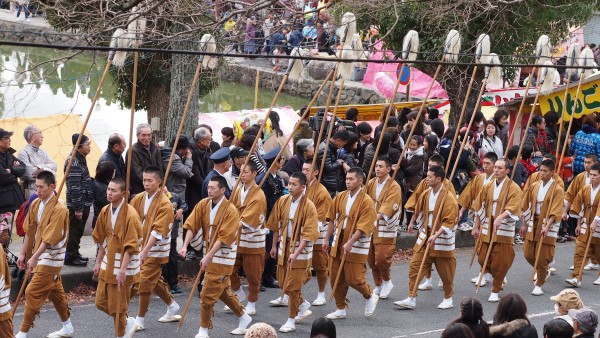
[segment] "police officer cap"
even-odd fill
[[[275,147],[270,151],[266,153],[263,157],[263,158],[265,161],[274,160],[277,156],[279,153],[281,149],[280,147]]]
[[[230,153],[230,149],[226,147],[223,147],[218,150],[211,155],[210,158],[215,164],[221,163],[226,161],[229,160]]]

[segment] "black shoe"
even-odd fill
[[[78,257],[77,257],[74,259],[65,260],[64,264],[70,266],[85,267],[87,264],[88,263],[82,260]]]
[[[262,284],[260,284],[266,288],[279,288],[279,285],[277,281],[275,280],[267,281],[269,280],[265,281]]]
[[[169,289],[171,290],[169,290],[172,295],[177,294],[181,294],[182,292],[181,288],[179,286],[175,286],[171,288]]]
[[[261,292],[265,292],[266,290],[265,286],[261,284],[259,290]]]
[[[185,259],[188,260],[193,260],[197,259],[197,255],[195,251],[191,250],[187,252],[186,255]]]
[[[88,262],[89,262],[89,258],[87,257],[83,257],[85,256],[78,255],[77,259],[78,257],[81,261]]]

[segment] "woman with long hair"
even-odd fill
[[[525,302],[521,296],[514,294],[508,294],[500,299],[496,312],[493,319],[493,324],[490,328],[490,336],[493,337],[516,338],[538,338],[536,327],[532,325],[527,317],[527,307]]]
[[[452,323],[461,323],[466,325],[472,332],[475,337],[480,338],[489,338],[490,336],[489,327],[487,323],[483,318],[483,310],[482,305],[479,300],[472,298],[465,298],[460,304],[460,317],[453,321]]]
[[[432,155],[437,153],[438,139],[437,135],[431,134],[430,134],[425,137],[423,141],[424,153],[425,158],[424,159],[424,176],[425,176],[428,170],[428,161],[429,159]]]
[[[441,338],[480,338],[479,336],[475,336],[472,332],[467,325],[460,323],[450,323],[442,333]]]
[[[292,156],[292,154],[287,143],[286,145],[287,138],[284,134],[280,127],[280,116],[276,111],[272,111],[269,117],[271,122],[271,126],[272,132],[268,139],[263,143],[263,148],[266,153],[277,147],[284,149],[282,156],[287,162]]]
[[[497,136],[499,131],[498,127],[493,120],[487,120],[484,125],[484,132],[481,136],[479,152],[480,159],[482,159],[485,154],[489,152],[494,152],[499,158],[503,158],[504,149],[501,138]]]

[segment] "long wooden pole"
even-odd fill
[[[326,121],[331,99],[332,97],[337,75],[337,65],[334,69],[333,78],[332,78],[326,103],[325,110],[323,115],[319,132],[317,139],[315,143],[315,154],[312,162],[311,167],[316,168],[317,156],[318,152],[322,138]],[[335,117],[333,115],[331,123],[334,123]],[[318,112],[315,116],[316,120],[318,116]],[[324,145],[327,147],[327,144]]]
[[[260,72],[258,68],[256,71],[255,89],[254,102],[254,109],[256,110],[258,107],[258,94],[259,88]]]
[[[300,233],[300,227],[298,224],[294,224],[292,242],[290,246],[291,247],[291,251],[289,251],[290,255],[294,253],[296,248],[295,247],[297,241]],[[293,263],[288,263],[286,273],[283,279],[284,283],[280,286],[281,288],[281,297],[282,301],[285,295],[286,287],[285,289],[286,284],[285,281],[287,278],[287,273],[289,273],[292,269]],[[284,228],[287,233],[287,226],[283,227],[282,228],[282,232]],[[301,196],[301,198],[308,198],[305,196]],[[304,207],[304,201],[302,201],[303,205],[301,206]],[[282,252],[286,249],[282,248]],[[297,209],[302,210],[302,208]],[[284,259],[285,257],[285,252],[284,254]]]
[[[563,111],[561,112],[561,116],[559,126],[559,130],[557,140],[556,149],[555,154],[559,155],[558,154],[560,150],[560,141],[563,129],[563,123],[564,117],[567,112],[567,104],[566,106],[567,101],[568,91],[573,70],[570,68],[568,71],[568,75],[566,81],[565,91],[564,98],[563,103],[564,101]]]
[[[567,141],[569,137],[571,130],[572,125],[575,118],[575,111],[577,104],[577,98],[580,92],[583,79],[583,74],[581,74],[579,80],[575,96],[575,103],[573,106],[573,111],[571,115],[568,127],[565,136],[565,143],[564,141],[560,157],[560,159],[557,158],[558,163],[557,172],[560,172],[562,165],[562,160],[566,151]],[[565,99],[564,109],[566,114],[568,114],[567,107],[567,103]],[[560,138],[557,143],[560,143]]]
[[[590,227],[588,226],[589,235],[587,240],[586,247],[579,271],[577,280],[580,282],[582,279],[583,272],[584,270],[584,266],[587,260],[588,255],[590,247],[593,237],[593,232],[592,232]]]
[[[323,157],[320,166],[318,177],[318,181],[320,181],[322,176],[325,163],[329,148],[329,142],[330,142],[335,123],[336,115],[344,85],[344,79],[342,79],[340,85],[336,99],[332,116],[329,126],[324,148]],[[323,123],[324,125],[326,118],[327,111],[324,116]]]
[[[543,238],[544,238],[543,234],[540,234],[540,238],[536,252],[535,259],[531,276],[530,283],[532,284],[534,283],[534,279],[539,262],[539,258],[541,253],[541,249],[543,245]],[[551,210],[553,201],[555,195],[553,192],[551,195],[550,201],[548,205],[548,209],[545,218],[541,221],[546,220],[547,220]],[[533,228],[533,235],[535,241],[535,225]],[[553,190],[554,193],[554,191],[558,185],[557,181],[554,184],[555,186]],[[531,206],[534,212],[535,214],[535,206]],[[544,224],[542,224],[542,229],[544,226]],[[525,224],[522,225],[525,226]]]
[[[535,72],[535,68],[534,68],[531,73],[528,79],[522,101],[516,117],[514,126],[511,132],[510,128],[507,143],[507,149],[509,149],[513,142],[514,134],[516,130],[517,126],[521,119],[525,103],[533,78],[533,73]]]

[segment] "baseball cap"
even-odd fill
[[[9,137],[13,135],[13,132],[12,131],[8,131],[1,128],[0,129],[0,139],[7,137]]]
[[[568,311],[568,315],[575,321],[576,321],[583,330],[581,331],[590,332],[594,332],[598,324],[598,317],[595,311],[590,309],[584,308],[582,309],[572,309]]]
[[[240,147],[234,147],[231,151],[230,153],[230,157],[233,159],[242,157],[246,157],[249,153],[248,151]]]
[[[560,293],[554,296],[550,297],[551,300],[557,303],[565,309],[567,310],[572,309],[580,309],[584,307],[584,305],[577,291],[573,289],[567,288],[568,289],[563,289]]]

